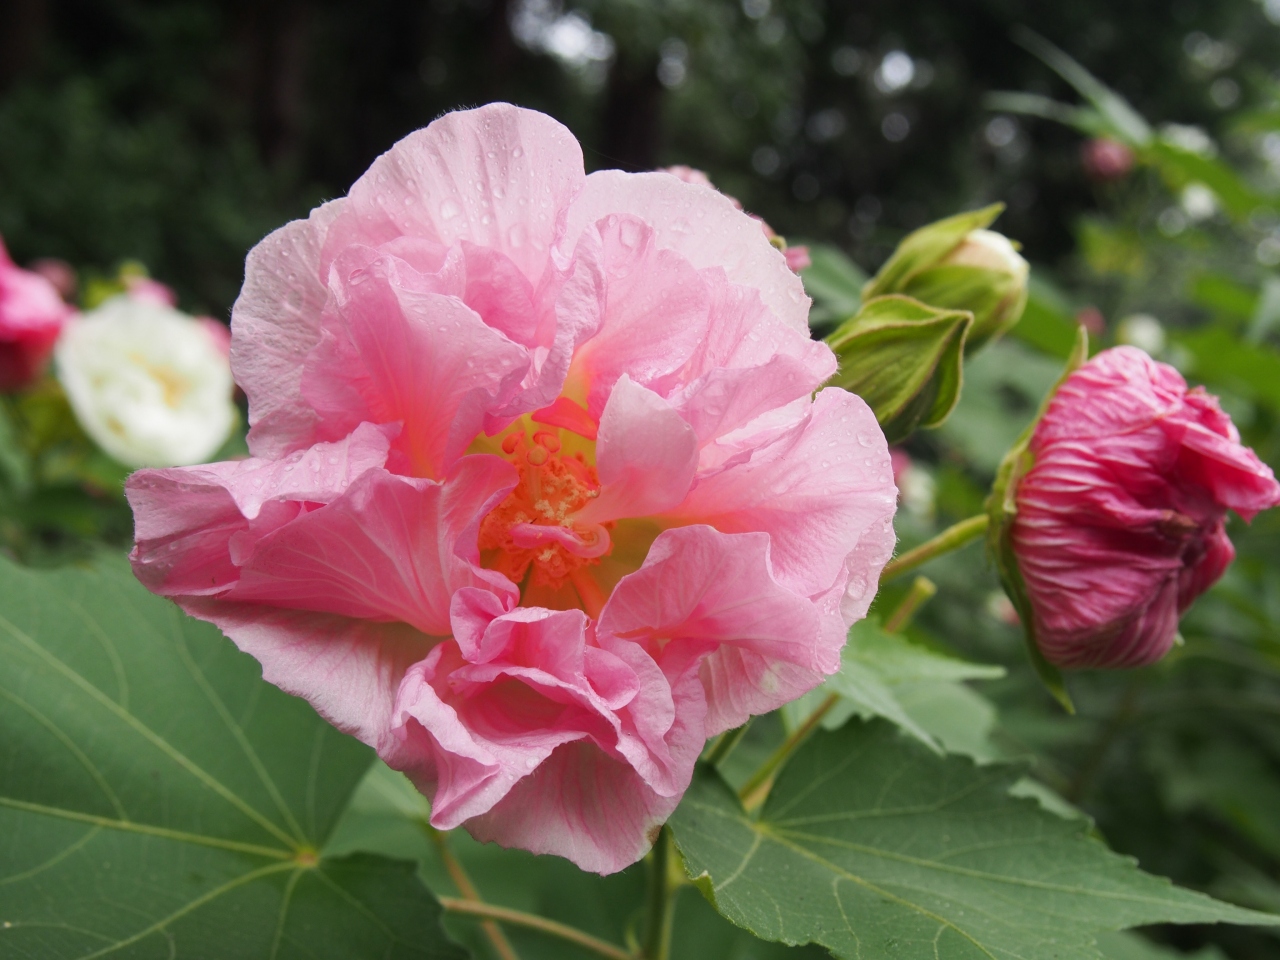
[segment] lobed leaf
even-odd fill
[[[911,960],[1100,960],[1094,937],[1100,932],[1156,922],[1280,924],[1280,917],[1228,905],[1147,874],[1088,834],[1088,822],[1060,817],[1008,792],[1021,771],[1007,764],[979,766],[967,758],[937,756],[878,721],[871,724],[851,723],[837,732],[819,732],[788,762],[756,821],[745,814],[734,794],[713,771],[701,767],[670,823],[690,876],[723,915],[763,938],[790,943],[818,942],[841,958]]]
[[[414,865],[368,854],[331,858],[322,849],[373,755],[367,748],[335,730],[304,703],[261,681],[259,667],[210,626],[190,619],[137,584],[123,558],[103,558],[89,568],[33,573],[0,558],[0,838],[0,955],[25,958],[192,957],[463,957],[439,927],[440,906],[414,877]]]

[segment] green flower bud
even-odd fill
[[[934,427],[946,420],[958,400],[963,378],[963,354],[974,316],[967,311],[938,309],[905,296],[888,295],[865,301],[858,313],[825,339],[841,362],[832,383],[861,396],[872,409],[890,444],[904,439],[919,426]]]
[[[1026,305],[1029,266],[1010,241],[1001,234],[986,229],[1004,207],[998,204],[980,210],[964,213],[930,224],[908,235],[864,290],[865,299],[892,293],[904,294],[939,308],[970,311],[975,318],[968,340],[968,349],[974,349],[1009,330],[1019,320]]]

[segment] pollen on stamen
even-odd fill
[[[588,552],[593,552],[603,535],[598,525],[577,523],[576,514],[600,493],[597,473],[582,453],[564,454],[558,433],[541,429],[533,434],[532,444],[524,431],[516,431],[505,437],[500,445],[519,473],[519,481],[511,493],[480,522],[479,544],[485,564],[520,584],[530,575],[532,584],[560,588],[579,568],[596,563],[611,551],[611,544],[598,556],[580,556],[569,544],[544,541],[531,545],[526,533],[523,546],[515,542],[512,529],[525,523],[571,531]],[[604,523],[605,530],[613,528],[613,523]]]

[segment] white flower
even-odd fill
[[[56,371],[81,427],[111,456],[129,467],[190,465],[206,461],[226,440],[238,416],[232,401],[233,384],[228,357],[203,322],[162,304],[120,296],[69,323],[55,348]]]

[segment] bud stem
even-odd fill
[[[910,550],[889,562],[884,568],[880,578],[881,585],[924,564],[937,557],[957,549],[984,534],[988,527],[989,519],[985,513],[956,523],[924,543]]]

